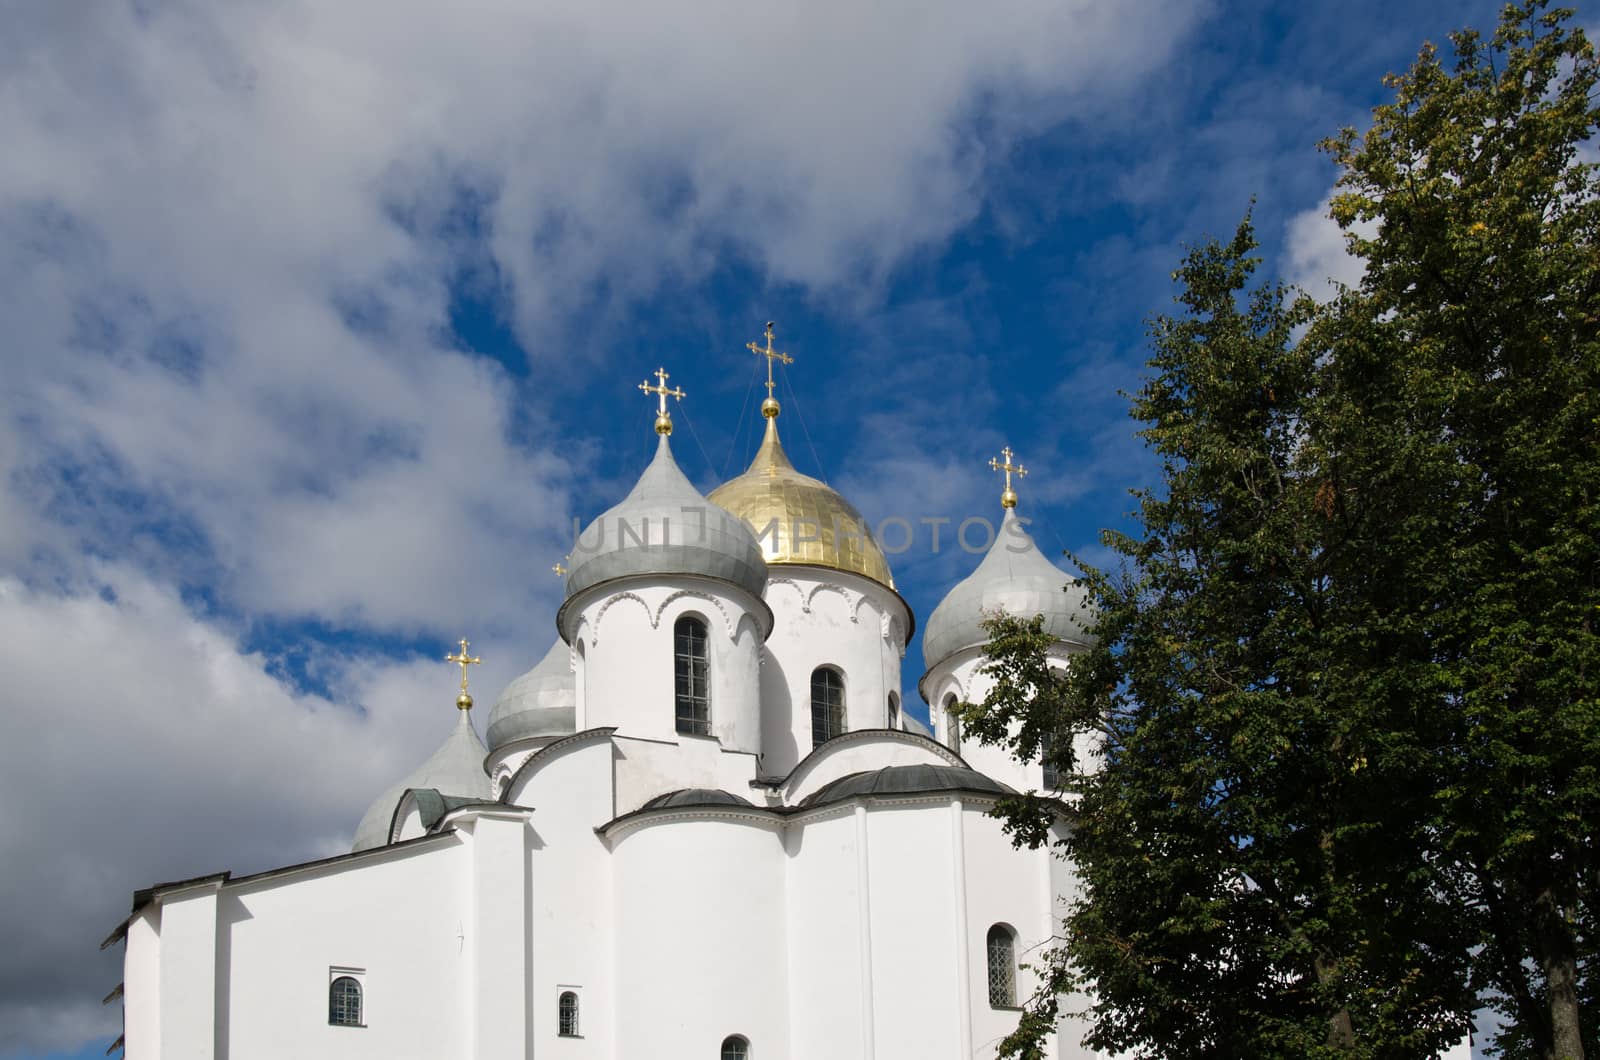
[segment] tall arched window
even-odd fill
[[[891,691],[887,694],[886,727],[892,730],[900,729],[900,701],[898,693]]]
[[[707,628],[704,622],[692,615],[678,618],[674,626],[676,732],[697,735],[709,735],[709,673]]]
[[[748,1060],[750,1054],[748,1040],[738,1034],[726,1038],[722,1043],[720,1060]]]
[[[362,1026],[362,989],[358,980],[350,976],[339,976],[330,982],[328,1024],[338,1026]]]
[[[820,667],[813,671],[811,678],[811,697],[813,740],[815,747],[845,732],[845,696],[843,679],[838,671],[830,667]]]
[[[1054,757],[1058,739],[1052,734],[1043,740],[1041,746],[1042,772],[1042,779],[1043,789],[1047,792],[1059,790],[1061,783],[1061,773]]]
[[[950,693],[945,696],[944,703],[947,731],[947,743],[951,750],[959,755],[961,751],[961,735],[960,718],[957,712],[958,699],[954,694]]]
[[[1016,967],[1014,937],[1010,929],[1003,924],[996,924],[989,929],[987,940],[988,990],[991,1007],[1016,1008]]]
[[[579,1001],[577,993],[571,990],[560,993],[558,1004],[558,1032],[559,1036],[575,1037],[579,1036]]]

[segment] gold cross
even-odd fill
[[[666,402],[669,396],[681,400],[687,393],[680,388],[669,388],[665,385],[669,375],[664,368],[658,368],[655,373],[659,383],[652,387],[647,380],[639,384],[639,389],[648,395],[653,394],[658,395],[658,408],[655,429],[658,434],[671,435],[672,425]]]
[[[767,398],[762,407],[764,415],[769,417],[777,415],[778,405],[774,397],[773,361],[780,361],[786,365],[793,363],[793,358],[785,352],[774,351],[773,346],[774,322],[768,321],[765,330],[766,344],[764,348],[755,342],[747,343],[747,349],[757,355],[767,358]]]
[[[468,666],[482,663],[481,658],[468,655],[469,642],[464,638],[459,640],[460,650],[459,654],[447,654],[444,661],[461,665],[461,693],[466,694],[468,686]]]
[[[552,570],[559,576],[564,576],[567,572],[567,568],[559,561],[552,566]]]
[[[1012,475],[1014,474],[1019,478],[1026,477],[1028,470],[1019,463],[1013,465],[1014,452],[1007,446],[1001,450],[1005,462],[992,458],[989,463],[992,470],[1005,473],[1005,485],[1002,495],[1002,506],[1009,509],[1016,507],[1018,496],[1012,487]]]

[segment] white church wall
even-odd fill
[[[948,813],[944,799],[905,806],[873,805],[866,814],[870,876],[871,927],[877,1055],[884,1058],[921,1057],[956,1060],[959,1023],[953,1005],[957,992],[950,873],[953,867]]]
[[[763,769],[768,776],[782,776],[813,750],[810,699],[811,674],[820,666],[833,666],[844,676],[847,731],[888,727],[888,692],[899,692],[901,663],[909,618],[902,600],[872,580],[841,571],[791,565],[771,567],[765,600],[776,618],[773,632],[767,641],[761,672]]]
[[[166,897],[161,906],[159,992],[160,1041],[164,1056],[213,1057],[217,1038],[218,901],[217,884],[210,883]]]
[[[228,1060],[274,1060],[287,1056],[341,1060],[403,1056],[469,1056],[470,983],[467,934],[475,930],[468,901],[472,862],[462,837],[448,836],[407,848],[228,887],[223,893],[221,927],[228,973],[219,995],[226,1014],[225,1041]],[[328,1025],[330,968],[356,969],[363,988],[363,1028]],[[166,1042],[163,1056],[212,1054],[178,1053]]]
[[[844,1056],[848,1053],[789,1051],[787,1015],[784,858],[779,830],[768,822],[744,822],[688,817],[639,827],[614,840],[614,914],[616,935],[615,1052],[616,1057],[716,1057],[724,1038],[736,1033],[749,1039],[752,1055],[767,1060],[783,1060],[791,1056]]]
[[[704,620],[708,632],[712,733],[730,749],[759,753],[761,735],[759,691],[762,632],[769,619],[756,601],[734,587],[711,579],[654,577],[627,580],[592,591],[583,598],[571,634],[582,642],[583,659],[578,712],[583,728],[614,726],[625,736],[669,741],[675,739],[674,623],[689,614]]]
[[[862,978],[859,876],[854,811],[848,804],[791,825],[787,839],[787,914],[789,991],[786,997],[792,1013],[791,1056],[797,1059],[862,1056],[864,991]]]
[[[970,647],[943,661],[925,675],[921,685],[927,695],[936,740],[954,748],[971,767],[1020,791],[1044,791],[1042,766],[1037,760],[1024,763],[1017,761],[1004,746],[983,744],[962,734],[958,742],[952,739],[955,726],[945,706],[953,695],[955,702],[981,702],[994,687],[994,678],[980,671],[985,661],[981,647]],[[1065,668],[1072,653],[1065,644],[1056,644],[1049,651],[1049,664],[1054,668]]]
[[[519,800],[533,807],[528,843],[527,942],[531,956],[528,1020],[533,1056],[596,1058],[613,1056],[611,1027],[618,1015],[614,1001],[613,972],[612,864],[610,854],[593,829],[613,817],[613,742],[590,738],[538,765],[518,793]],[[559,1038],[558,1000],[564,988],[579,994],[579,1038]]]
[[[677,734],[671,742],[625,738],[620,732],[614,739],[617,753],[616,780],[616,814],[631,812],[653,797],[683,788],[719,788],[756,802],[760,801],[750,789],[750,781],[755,778],[756,759],[755,755],[727,751],[713,738]]]
[[[160,978],[161,966],[160,909],[152,905],[135,914],[128,925],[125,944],[123,1010],[125,1055],[160,1057],[162,1053],[161,1039]]]

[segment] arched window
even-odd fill
[[[891,691],[887,695],[886,727],[892,730],[900,729],[900,702],[898,693]]]
[[[559,1036],[574,1037],[579,1036],[579,1001],[577,993],[571,990],[560,993],[558,1007],[558,1032]]]
[[[1047,793],[1059,790],[1061,786],[1061,772],[1055,760],[1055,752],[1057,745],[1057,736],[1048,734],[1041,743],[1042,775],[1043,788]]]
[[[811,696],[813,739],[815,747],[845,732],[845,702],[843,677],[831,667],[820,667],[813,671],[811,678]]]
[[[988,989],[991,1007],[1013,1008],[1017,1006],[1016,987],[1016,967],[1014,937],[1010,929],[1003,924],[997,924],[988,929],[987,942]]]
[[[360,982],[352,976],[339,976],[330,982],[328,1024],[338,1026],[362,1026],[362,990]]]
[[[748,1040],[738,1034],[726,1038],[722,1043],[720,1060],[748,1060],[750,1054]]]
[[[686,616],[678,619],[674,625],[676,732],[697,735],[709,735],[709,684],[708,637],[706,624],[696,617]]]
[[[959,755],[961,751],[961,727],[960,718],[957,712],[958,701],[954,693],[946,694],[944,703],[947,731],[947,743],[951,750]]]

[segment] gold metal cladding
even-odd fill
[[[798,472],[787,457],[779,439],[775,417],[768,416],[763,443],[748,471],[714,490],[707,499],[745,521],[757,537],[768,564],[804,564],[853,572],[893,589],[894,584],[888,562],[859,512],[827,484]]]
[[[448,654],[444,657],[446,662],[457,664],[461,666],[461,675],[460,692],[457,698],[456,703],[459,709],[466,710],[471,708],[473,701],[468,691],[468,666],[482,663],[481,658],[468,654],[469,641],[462,637],[459,641],[460,651],[456,654]]]
[[[670,375],[664,369],[658,367],[655,373],[658,381],[657,385],[651,386],[647,380],[639,384],[639,389],[648,395],[658,395],[658,405],[655,423],[655,432],[661,435],[670,435],[672,431],[672,423],[666,402],[669,396],[681,400],[687,393],[680,388],[667,388],[666,382]]]
[[[767,358],[767,378],[766,382],[767,396],[761,407],[762,415],[770,420],[778,415],[781,408],[774,395],[773,361],[779,361],[786,365],[794,363],[793,357],[784,352],[773,351],[774,322],[770,321],[766,325],[765,333],[766,343],[764,348],[755,342],[747,343],[747,349],[757,355]]]
[[[1003,508],[1015,508],[1018,497],[1012,486],[1012,475],[1015,474],[1019,479],[1025,477],[1028,473],[1027,469],[1019,463],[1013,465],[1012,461],[1015,455],[1008,445],[1002,449],[1003,462],[992,457],[988,464],[992,470],[1005,473],[1005,483],[1001,501]]]

